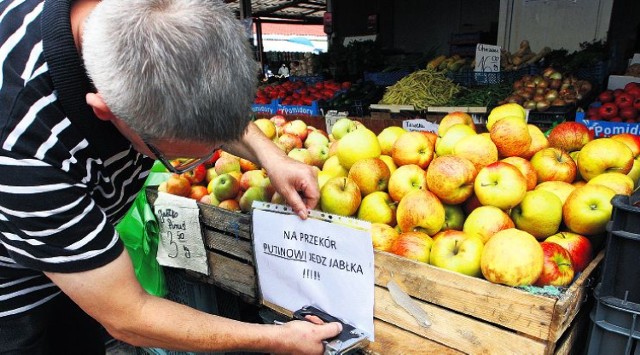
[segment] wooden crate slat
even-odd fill
[[[204,235],[204,242],[207,249],[213,251],[223,252],[227,254],[232,255],[252,265],[254,264],[253,254],[253,248],[251,243],[245,239],[232,237],[226,234],[221,233],[216,230],[206,228],[202,230]]]
[[[389,253],[381,252],[375,252],[376,284],[384,287],[389,280],[392,273],[395,281],[405,284],[405,289],[410,295],[419,299],[474,316],[535,337],[541,339],[548,339],[549,331],[556,300],[548,297],[531,294],[515,288],[494,284],[482,279],[470,277],[421,263],[412,261]]]
[[[374,324],[376,340],[367,347],[366,353],[371,355],[398,354],[413,354],[436,355],[460,355],[464,353],[426,338],[420,336],[397,327],[389,323],[374,318]]]
[[[205,278],[206,282],[214,284],[236,295],[240,296],[251,303],[256,303],[258,296],[255,270],[253,266],[244,263],[214,252],[208,252],[208,259],[211,270],[211,274]]]
[[[252,240],[252,221],[250,215],[227,210],[213,206],[208,206],[206,209],[200,208],[200,222],[206,226],[228,233],[236,237],[248,240]]]
[[[429,315],[432,325],[428,328],[421,327],[416,320],[393,301],[387,289],[375,286],[375,301],[374,314],[376,318],[394,324],[403,329],[441,343],[466,353],[524,354],[541,354],[545,352],[546,344],[536,340],[505,329],[499,328],[488,323],[424,302],[415,300],[420,306]]]

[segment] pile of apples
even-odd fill
[[[599,94],[596,101],[587,109],[587,119],[592,120],[603,120],[613,122],[617,122],[636,123],[640,112],[640,83],[632,82],[625,85],[624,89],[606,90]]]
[[[282,105],[311,105],[313,101],[324,100],[329,100],[334,97],[339,90],[346,90],[351,86],[351,82],[344,82],[340,83],[333,80],[327,80],[308,85],[301,81],[285,81],[284,83],[268,85],[258,89],[254,102],[256,104],[270,104],[273,99],[280,99]]]
[[[620,134],[610,138],[594,139],[593,132],[581,123],[567,122],[557,125],[547,138],[538,127],[526,123],[524,107],[510,102],[492,110],[487,120],[488,133],[478,133],[470,116],[461,112],[451,113],[442,119],[437,132],[409,132],[400,127],[388,127],[376,135],[357,121],[345,118],[336,122],[322,151],[329,151],[318,175],[320,190],[320,208],[325,212],[358,218],[372,222],[372,240],[376,249],[497,283],[513,286],[536,285],[566,286],[593,260],[593,243],[603,236],[612,212],[611,198],[616,194],[631,194],[640,176],[640,136]]]

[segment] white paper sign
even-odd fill
[[[403,128],[408,131],[428,131],[432,132],[437,133],[439,125],[435,123],[428,121],[425,119],[413,119],[409,120],[403,120]]]
[[[482,44],[478,43],[476,47],[475,66],[475,72],[500,72],[501,46]]]
[[[353,325],[367,334],[373,341],[374,268],[373,251],[369,223],[366,231],[340,224],[338,215],[332,223],[310,218],[303,220],[295,215],[253,209],[253,236],[258,278],[263,299],[291,311],[295,311],[307,305],[313,305]]]
[[[208,275],[210,271],[199,222],[199,210],[195,200],[169,194],[160,191],[154,205],[154,211],[159,224],[160,238],[156,258],[160,265],[191,270]]]

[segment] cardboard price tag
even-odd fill
[[[500,46],[484,44],[479,43],[476,47],[475,64],[476,62],[475,71],[478,72],[500,72],[501,48]]]
[[[253,217],[253,239],[257,273],[263,300],[289,310],[296,310],[308,305],[314,305],[332,315],[342,319],[360,329],[373,339],[374,265],[372,244],[370,232],[370,223],[314,211],[306,221],[295,215],[285,206],[273,204],[254,204]]]
[[[159,224],[160,244],[159,242],[156,258],[160,265],[191,270],[207,275],[209,274],[209,266],[199,222],[199,210],[195,200],[160,192],[154,204],[154,211]]]

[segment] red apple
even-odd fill
[[[208,196],[210,194],[209,193],[206,186],[200,185],[192,185],[191,187],[191,191],[188,197],[197,201],[200,201],[204,196]]]
[[[287,121],[285,117],[281,115],[275,115],[270,118],[270,119],[277,127],[281,127],[284,126]]]
[[[565,231],[563,232],[559,232],[545,239],[545,242],[552,242],[560,245],[566,249],[570,254],[573,267],[576,273],[583,271],[593,258],[593,250],[591,242],[588,238],[582,235]]]
[[[614,102],[618,107],[620,109],[631,107],[633,106],[634,97],[631,95],[627,93],[622,93],[616,97]]]
[[[618,114],[618,107],[615,103],[611,102],[606,102],[608,103],[605,103],[600,107],[598,111],[600,115],[601,118],[606,120],[609,119],[609,120],[617,116]]]
[[[162,190],[159,187],[159,190],[166,192],[171,194],[180,196],[187,197],[191,194],[191,184],[188,179],[181,175],[176,174],[172,174],[166,181],[164,186]]]
[[[629,107],[620,108],[619,111],[619,116],[624,119],[627,120],[635,120],[637,116],[638,112],[633,106],[629,106]]]
[[[190,171],[186,172],[182,174],[191,184],[196,184],[200,183],[204,181],[206,176],[206,169],[204,165],[205,164],[200,164],[194,169]]]
[[[636,110],[640,110],[640,96],[638,97],[636,97],[633,102],[633,106]]]
[[[546,241],[539,244],[542,248],[544,258],[542,271],[535,283],[536,286],[543,286],[547,285],[558,286],[567,286],[572,282],[574,275],[574,270],[571,261],[571,257],[568,251],[558,244]]]
[[[611,102],[614,100],[613,91],[609,90],[606,90],[599,94],[598,99],[600,102],[605,103]]]
[[[411,232],[405,232],[400,234],[394,241],[389,250],[391,253],[410,259],[426,263],[429,263],[430,259],[430,252],[433,242],[432,238],[425,233],[417,231],[413,231]]]
[[[594,138],[593,131],[590,131],[584,124],[572,121],[566,121],[555,126],[551,131],[548,137],[549,146],[562,149],[567,152],[570,152],[580,150],[583,146]]]
[[[297,136],[303,141],[307,138],[307,124],[303,121],[298,119],[286,123],[282,128],[282,132],[292,134]]]

